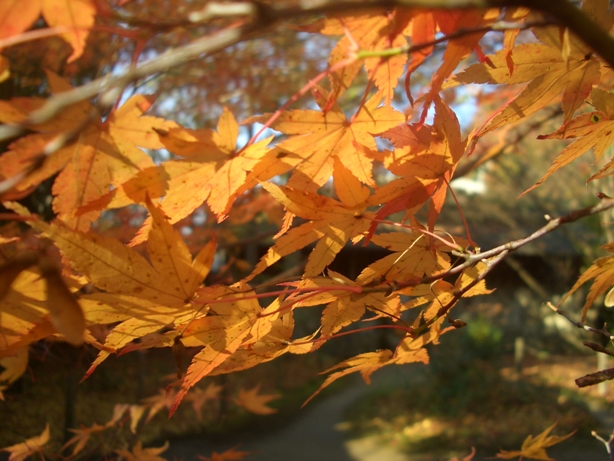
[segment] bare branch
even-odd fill
[[[584,341],[583,344],[593,350],[597,352],[603,353],[607,355],[614,356],[614,351],[609,350],[598,344],[592,342],[586,341]]]
[[[553,311],[567,319],[568,321],[577,327],[593,333],[601,335],[607,337],[610,341],[614,339],[614,336],[609,333],[605,328],[599,329],[594,328],[587,325],[581,322],[573,320],[568,314],[559,308],[555,306],[551,303],[547,302],[547,306],[551,308]],[[589,347],[587,343],[583,343]]]
[[[42,107],[34,111],[21,124],[9,124],[0,126],[0,142],[23,135],[30,126],[44,123],[50,120],[66,107],[115,89],[123,89],[131,83],[149,75],[159,73],[205,54],[210,54],[242,41],[248,34],[250,29],[247,25],[238,27],[228,28],[210,36],[206,36],[181,47],[168,50],[161,55],[137,67],[133,67],[120,74],[110,74],[73,89],[50,97]]]
[[[251,23],[237,27],[230,27],[177,48],[171,49],[159,56],[137,67],[132,67],[123,73],[107,75],[67,92],[50,97],[45,104],[21,123],[0,126],[0,142],[23,135],[30,126],[47,122],[64,108],[83,100],[92,98],[113,89],[123,89],[135,81],[185,63],[204,55],[214,53],[237,43],[258,32],[263,32],[279,22],[315,15],[332,14],[354,14],[375,9],[406,8],[462,9],[524,6],[543,13],[570,29],[614,68],[614,38],[595,24],[588,16],[567,0],[560,0],[554,9],[550,0],[375,0],[367,2],[360,0],[344,1],[330,1],[302,2],[298,5],[285,5],[281,2],[268,6],[256,2],[248,3],[209,3],[204,10],[190,14],[191,23],[221,17],[251,17]],[[502,23],[488,30],[503,30],[512,26]],[[416,51],[418,46],[427,44],[414,44],[407,52]],[[459,36],[472,32],[458,31]]]

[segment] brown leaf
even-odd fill
[[[73,293],[68,289],[59,269],[56,265],[50,258],[44,256],[39,259],[38,264],[41,270],[41,275],[45,279],[46,285],[47,299],[46,306],[49,311],[51,322],[55,329],[64,336],[67,342],[79,347],[83,342],[83,337],[85,329],[85,320],[83,312]]]

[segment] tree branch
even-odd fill
[[[274,3],[271,7],[257,2],[247,3],[224,3],[210,2],[203,11],[190,13],[189,20],[195,24],[216,18],[251,17],[251,22],[237,27],[229,27],[214,34],[203,37],[183,46],[169,50],[137,67],[130,68],[123,73],[107,75],[69,91],[50,97],[43,106],[29,115],[27,119],[18,124],[0,125],[0,142],[23,135],[29,127],[49,121],[64,108],[81,101],[101,95],[104,102],[112,100],[130,83],[188,62],[201,56],[214,53],[233,45],[258,32],[263,32],[277,23],[315,15],[334,14],[354,14],[375,9],[407,8],[462,9],[477,8],[481,9],[524,6],[552,17],[571,30],[614,68],[614,39],[583,12],[567,0],[559,0],[553,9],[551,0],[375,0],[367,2],[360,0],[330,0],[322,2],[302,2],[299,6]]]

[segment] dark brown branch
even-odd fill
[[[595,385],[608,380],[614,379],[614,368],[611,368],[603,370],[597,372],[591,373],[576,379],[575,382],[578,387],[586,387]]]
[[[607,355],[614,356],[614,351],[609,350],[600,345],[599,344],[587,341],[584,341],[583,344],[596,352],[603,353]]]

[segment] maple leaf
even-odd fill
[[[244,370],[273,359],[287,352],[293,352],[297,353],[297,349],[292,347],[291,340],[294,327],[294,319],[291,310],[282,315],[283,306],[279,297],[263,310],[260,318],[254,324],[248,337],[237,350],[208,374],[212,376]]]
[[[140,405],[129,405],[128,410],[130,417],[131,421],[130,425],[130,429],[133,434],[135,434],[139,423],[147,408],[146,406]]]
[[[74,444],[72,451],[72,456],[73,456],[81,452],[86,445],[92,435],[102,432],[108,427],[99,425],[95,423],[90,427],[83,427],[80,429],[67,429],[75,435],[66,442],[62,448],[62,451]]]
[[[41,435],[33,437],[21,443],[0,449],[0,451],[5,451],[10,452],[9,461],[22,461],[36,453],[40,453],[49,440],[50,438],[50,433],[49,424],[47,424]]]
[[[581,317],[581,321],[584,322],[588,311],[595,301],[597,297],[610,289],[614,286],[614,256],[607,256],[598,259],[582,274],[573,286],[557,305],[558,307],[581,286],[589,280],[594,279],[588,294],[584,305],[582,309]],[[610,253],[614,253],[614,241],[602,246]]]
[[[391,281],[402,281],[421,278],[426,275],[433,275],[446,271],[451,267],[449,253],[451,249],[441,241],[435,240],[432,245],[427,235],[417,231],[410,232],[397,232],[377,234],[372,237],[371,241],[377,245],[395,252],[365,267],[356,281],[366,285],[378,277]]]
[[[168,449],[169,444],[167,441],[162,447],[156,448],[142,448],[142,444],[139,440],[136,445],[132,449],[132,451],[121,449],[114,451],[117,453],[128,461],[167,461],[158,455]]]
[[[339,273],[328,270],[328,277],[319,277],[305,279],[295,285],[300,289],[311,288],[315,294],[310,293],[308,298],[301,300],[299,295],[291,295],[287,300],[299,299],[294,305],[294,308],[326,304],[322,314],[320,336],[316,344],[319,348],[327,339],[342,328],[361,319],[367,309],[375,313],[377,318],[381,316],[396,317],[400,311],[400,301],[397,295],[393,294],[388,296],[382,292],[376,292],[358,293],[354,291],[343,290],[344,287],[358,287],[362,285],[362,280],[353,281]],[[326,287],[326,291],[318,292],[319,287]],[[338,291],[334,289],[335,285],[339,287]],[[286,286],[293,286],[289,282]]]
[[[194,389],[192,393],[187,396],[187,399],[191,401],[193,406],[194,410],[198,416],[199,420],[202,418],[202,407],[207,401],[212,400],[217,400],[220,398],[219,395],[223,387],[214,383],[210,383],[206,389]]]
[[[368,200],[369,205],[385,204],[376,214],[376,218],[382,218],[396,212],[405,211],[407,216],[411,214],[431,198],[433,204],[429,212],[429,227],[431,231],[436,218],[441,210],[447,189],[447,183],[451,180],[453,172],[464,152],[467,141],[461,141],[460,125],[453,111],[439,98],[434,98],[435,114],[433,125],[402,125],[383,133],[382,137],[389,139],[397,148],[393,151],[374,153],[375,158],[383,162],[385,167],[400,178],[391,181],[376,191]]]
[[[276,159],[281,158],[283,162],[288,162],[288,168],[296,166],[287,185],[293,188],[308,191],[314,191],[328,181],[333,172],[335,156],[357,178],[364,184],[375,186],[372,175],[372,164],[373,160],[357,149],[355,145],[361,145],[369,149],[377,149],[374,136],[404,122],[406,116],[388,106],[378,107],[382,99],[381,94],[377,93],[372,97],[348,120],[340,107],[336,104],[327,112],[312,110],[292,110],[284,112],[269,127],[291,136],[277,145],[268,155]],[[268,169],[259,171],[258,179],[264,181],[287,170]],[[270,118],[270,114],[248,118],[244,123],[265,122]],[[317,101],[323,105],[324,96]]]
[[[250,280],[283,257],[296,251],[317,240],[319,241],[309,256],[305,270],[305,276],[315,276],[322,272],[326,266],[332,262],[335,256],[351,238],[354,244],[360,240],[372,222],[373,213],[366,212],[366,200],[369,194],[368,188],[364,187],[337,160],[336,167],[335,186],[341,201],[313,193],[305,192],[288,187],[281,187],[271,183],[263,183],[263,187],[285,206],[288,211],[309,221],[288,231],[276,241],[245,280]]]
[[[0,300],[6,297],[14,280],[24,271],[36,264],[45,282],[46,298],[48,302],[44,305],[49,312],[50,320],[56,331],[64,336],[65,340],[74,345],[82,344],[85,327],[85,323],[81,309],[72,293],[66,284],[56,263],[47,256],[27,252],[15,256],[5,263],[0,269]]]
[[[206,347],[195,355],[187,371],[170,411],[171,415],[175,412],[179,404],[190,388],[224,362],[249,338],[254,326],[260,319],[261,309],[256,299],[247,297],[241,293],[237,293],[231,288],[225,288],[222,295],[217,289],[220,302],[210,309],[211,313],[216,314],[190,321],[189,328],[181,336],[189,335],[198,340]],[[204,298],[208,290],[206,288],[199,291]],[[229,299],[223,303],[223,298]],[[268,321],[265,317],[264,322]]]
[[[149,422],[161,409],[165,407],[169,410],[171,408],[176,395],[176,390],[170,388],[168,391],[161,389],[158,394],[153,396],[142,399],[141,402],[145,405],[150,407],[147,418],[145,422]]]
[[[150,149],[160,149],[164,147],[154,130],[172,127],[177,124],[154,117],[142,117],[143,113],[150,107],[154,100],[152,96],[135,95],[127,101],[104,121],[95,120],[83,127],[77,140],[62,147],[44,159],[42,166],[36,169],[16,186],[17,190],[26,190],[62,170],[54,182],[53,191],[55,198],[53,204],[54,210],[65,223],[79,230],[87,231],[92,221],[98,218],[106,203],[101,204],[87,213],[76,216],[75,211],[83,205],[99,199],[108,193],[109,187],[122,184],[141,170],[154,165],[152,159],[136,145]],[[46,144],[63,132],[75,130],[96,111],[90,103],[85,101],[71,106],[52,122],[33,128],[41,133],[25,136],[12,143],[9,151],[0,157],[0,174],[9,178],[29,169],[39,161]],[[42,99],[0,101],[0,121],[7,123],[17,121],[25,115],[24,107],[42,105]],[[60,93],[71,88],[65,81],[48,71],[47,77],[54,93]],[[4,110],[8,115],[2,116]]]
[[[74,293],[84,285],[84,280],[74,277],[69,277],[58,279],[59,273],[51,276],[42,274],[40,269],[34,267],[30,269],[20,270],[8,288],[0,306],[0,357],[13,355],[21,348],[29,344],[59,332],[69,336],[66,338],[75,344],[81,343],[83,336],[84,322],[80,307],[74,297]]]
[[[529,434],[522,445],[521,450],[517,451],[509,451],[501,450],[501,452],[496,454],[497,458],[509,459],[517,457],[548,461],[555,461],[546,454],[546,449],[567,439],[573,435],[576,431],[574,431],[565,436],[547,436],[556,425],[556,423],[551,426],[535,437]]]
[[[472,51],[477,48],[480,40],[486,32],[478,32],[474,34],[470,34],[450,42],[443,53],[442,64],[433,75],[430,88],[424,99],[424,103],[419,124],[423,124],[431,104],[439,98],[439,93],[445,80],[449,77],[464,58]],[[435,27],[429,21],[436,21],[439,28],[444,34],[451,34],[460,27],[470,29],[478,29],[491,22],[497,17],[496,9],[485,14],[481,12],[472,10],[460,11],[443,10],[438,12],[434,12],[417,25],[426,29],[423,33],[419,33],[418,37],[428,38],[427,42],[435,38]],[[427,47],[424,51],[429,52]]]
[[[593,86],[599,82],[601,62],[577,36],[561,34],[559,26],[531,29],[541,43],[524,43],[513,48],[513,74],[508,66],[509,50],[504,49],[488,57],[490,62],[472,65],[454,77],[452,83],[515,84],[529,82],[520,94],[500,108],[475,134],[474,142],[483,135],[504,125],[513,123],[533,113],[549,104],[563,92],[562,101],[564,121],[568,121],[590,93]],[[595,21],[597,26],[609,31],[614,21],[614,13],[609,10],[608,2],[587,0],[582,3],[582,10]]]
[[[260,394],[260,384],[248,390],[242,388],[239,392],[238,395],[234,401],[237,405],[242,407],[251,412],[256,414],[265,415],[275,413],[279,411],[265,405],[269,402],[281,398],[281,395],[276,393],[272,394]]]
[[[331,372],[336,370],[344,368],[346,369],[332,374],[331,373],[317,391],[308,398],[303,404],[303,407],[324,389],[338,379],[349,374],[356,372],[360,372],[362,377],[368,385],[370,382],[370,375],[377,370],[388,364],[393,356],[392,351],[387,349],[374,352],[363,353],[342,362],[322,372],[322,374]]]
[[[419,362],[429,364],[429,357],[425,347],[429,343],[437,344],[441,335],[455,329],[454,327],[441,329],[444,318],[442,317],[433,323],[425,333],[417,337],[406,335],[397,347],[394,353],[387,349],[360,354],[325,370],[322,374],[331,372],[339,369],[343,370],[330,374],[315,393],[305,401],[304,406],[324,389],[338,379],[352,373],[359,372],[366,384],[370,384],[370,375],[384,366],[395,364],[399,365]],[[419,328],[420,316],[414,322],[413,328]]]
[[[99,119],[82,126],[96,111],[93,105],[86,101],[81,102],[67,108],[49,123],[32,127],[38,133],[25,136],[11,144],[8,151],[0,157],[0,174],[7,178],[14,177],[28,171],[44,158],[44,162],[15,186],[18,191],[26,190],[62,170],[54,182],[52,191],[55,197],[53,207],[59,218],[77,230],[86,231],[108,202],[95,202],[107,195],[111,186],[118,187],[140,171],[154,165],[152,159],[137,146],[150,149],[159,149],[164,147],[153,129],[169,129],[177,124],[159,118],[142,116],[154,102],[153,96],[135,95],[114,112],[103,122]],[[9,101],[0,101],[0,121],[7,123],[19,122],[33,109],[40,107],[45,100],[38,98],[17,98]],[[76,140],[65,145],[46,157],[42,156],[47,143],[59,135],[76,130],[80,133]],[[51,72],[46,73],[52,91],[57,94],[71,88],[66,81]],[[77,215],[76,210],[92,201],[99,204],[86,213]]]
[[[331,53],[329,61],[329,68],[333,68],[337,64],[359,50],[353,49],[354,45],[353,40],[359,46],[361,51],[380,51],[404,46],[408,43],[403,35],[412,17],[412,12],[404,9],[395,9],[391,12],[383,11],[379,13],[371,12],[367,15],[338,18],[326,18],[320,33],[327,35],[337,35],[346,34],[337,44]],[[406,53],[399,53],[389,57],[373,57],[364,59],[364,65],[369,77],[381,91],[387,106],[394,96],[394,90],[400,77],[403,73],[407,57]],[[331,91],[325,108],[331,106],[350,85],[363,65],[362,61],[355,61],[329,74],[329,79],[331,83]]]
[[[118,189],[110,193],[108,207],[115,208],[145,201],[147,195],[152,198],[164,196],[162,207],[172,224],[186,217],[206,201],[220,221],[225,219],[234,200],[240,193],[254,187],[258,182],[254,179],[248,179],[248,174],[266,152],[266,148],[272,137],[268,138],[239,150],[236,146],[239,129],[238,123],[230,110],[225,107],[218,122],[217,131],[204,129],[200,130],[192,130],[181,127],[166,129],[157,129],[160,142],[172,153],[185,158],[164,162],[161,166],[144,170]],[[148,221],[132,243],[140,243],[146,234],[150,221]]]
[[[22,347],[16,351],[16,353],[12,356],[8,356],[0,359],[0,364],[4,369],[0,375],[0,381],[5,381],[9,384],[15,382],[18,378],[24,374],[27,368],[29,355],[27,347]]]
[[[119,322],[105,340],[105,350],[101,351],[87,373],[88,376],[111,352],[119,349],[135,339],[157,330],[167,325],[182,324],[204,314],[202,305],[190,305],[197,288],[208,274],[213,261],[215,242],[211,240],[193,260],[179,233],[168,223],[163,212],[149,201],[149,210],[154,220],[149,235],[148,246],[151,264],[138,253],[115,240],[72,230],[59,221],[49,224],[37,219],[29,219],[29,224],[51,239],[75,268],[85,276],[92,284],[107,293],[97,293],[81,296],[80,302],[88,322],[105,324]],[[14,204],[4,203],[22,214],[29,214],[25,210]]]
[[[72,46],[73,52],[66,61],[70,63],[82,56],[89,31],[94,23],[94,18],[96,11],[93,0],[42,0],[34,2],[24,2],[17,0],[6,0],[0,3],[0,39],[20,34],[32,26],[41,14],[50,27],[57,27],[69,29],[61,34],[62,38]]]
[[[596,161],[600,160],[608,148],[614,141],[614,94],[594,87],[590,95],[591,105],[598,110],[583,114],[562,125],[559,129],[552,133],[538,136],[538,139],[564,139],[579,138],[567,146],[557,157],[544,176],[534,185],[525,191],[523,195],[529,192],[541,184],[556,171],[576,159],[592,147]],[[609,160],[604,166],[600,168],[599,172],[591,177],[589,181],[611,175],[614,164],[614,160]]]
[[[246,457],[251,452],[243,451],[239,451],[234,449],[237,447],[234,447],[221,453],[213,452],[212,453],[211,457],[207,457],[199,455],[196,457],[203,461],[233,461],[240,460]]]

